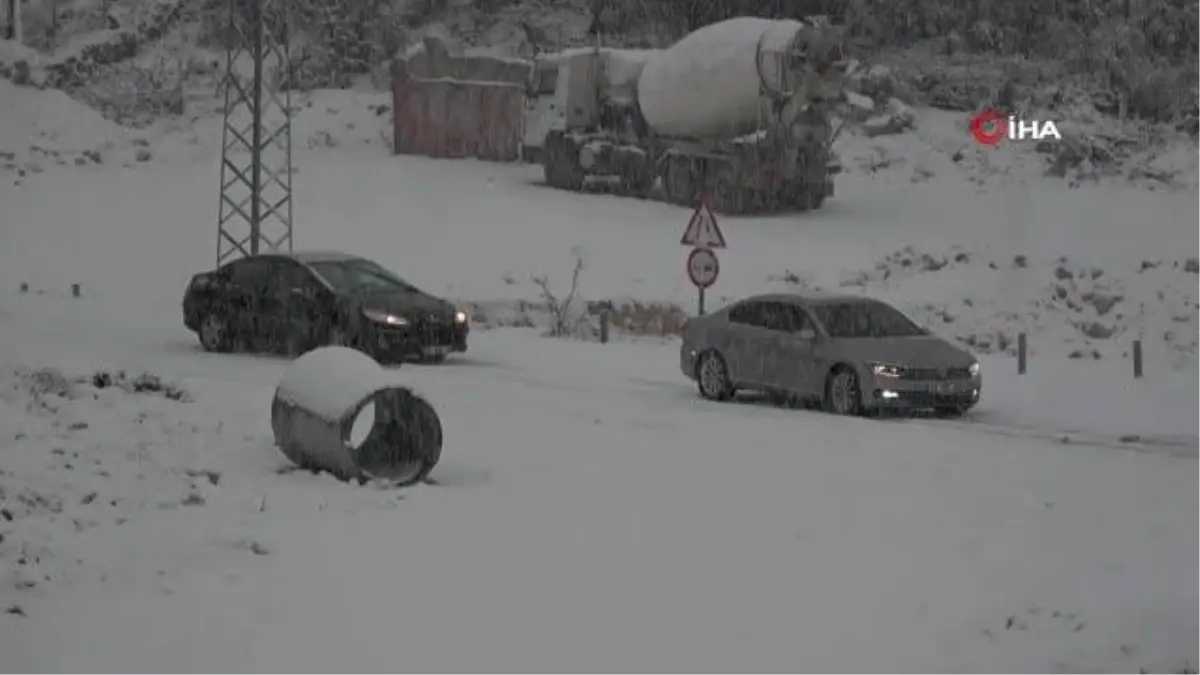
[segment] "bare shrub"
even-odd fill
[[[549,278],[545,275],[531,277],[532,282],[539,288],[540,297],[550,316],[551,323],[547,334],[554,337],[564,337],[578,334],[586,321],[586,315],[577,308],[580,278],[585,265],[582,255],[577,250],[574,254],[574,266],[570,286],[566,295],[559,296],[551,288]]]
[[[618,304],[614,304],[610,316],[611,325],[614,330],[633,335],[663,337],[681,334],[688,317],[687,313],[679,306],[673,303],[631,301]]]

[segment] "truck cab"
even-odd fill
[[[542,146],[546,135],[553,129],[565,129],[565,118],[562,111],[566,108],[558,93],[557,80],[560,71],[558,61],[553,59],[540,58],[536,60],[527,85],[527,93],[523,118],[522,161],[530,163],[540,163]]]
[[[523,122],[523,159],[528,162],[537,162],[541,160],[545,138],[552,131],[585,130],[595,127],[599,121],[599,82],[605,50],[582,48],[538,57],[535,61],[527,87],[527,94]]]

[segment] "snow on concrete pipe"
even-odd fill
[[[443,436],[439,416],[429,403],[395,381],[394,376],[365,354],[345,347],[324,347],[305,353],[291,364],[276,389],[271,412],[272,427],[277,445],[286,456],[299,467],[327,471],[344,480],[376,478],[406,485],[422,481],[440,458]]]

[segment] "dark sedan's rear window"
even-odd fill
[[[921,335],[925,332],[898,310],[886,304],[878,302],[849,302],[817,305],[810,309],[832,338],[842,338],[899,337]]]

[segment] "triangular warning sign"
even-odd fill
[[[705,200],[700,200],[687,226],[680,243],[686,246],[708,248],[726,248],[726,243],[718,225],[715,216]]]

